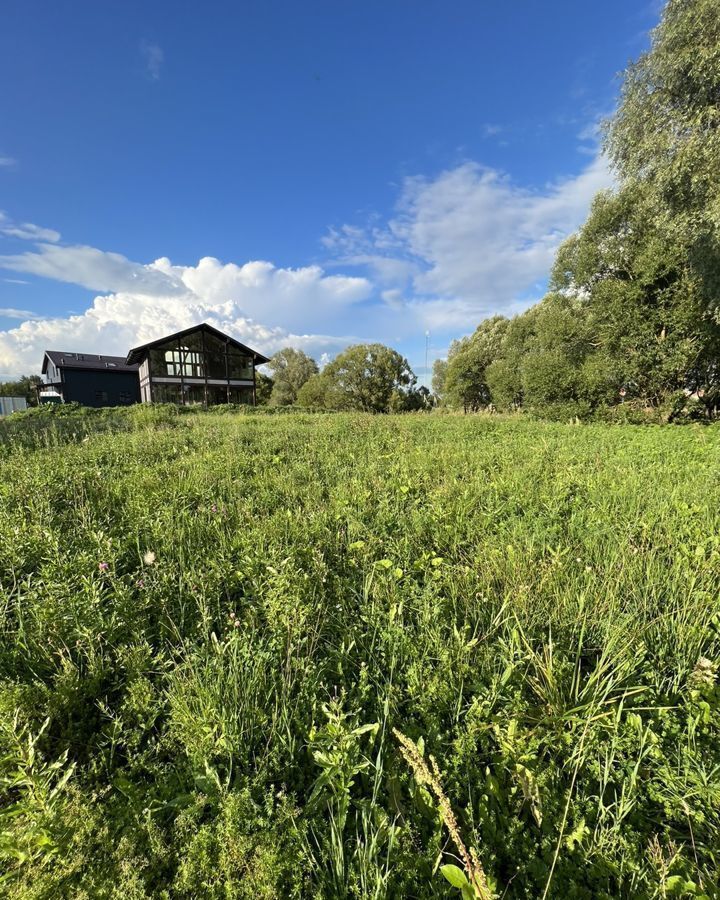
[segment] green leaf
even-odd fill
[[[461,888],[461,893],[463,900],[477,900],[477,895],[475,890],[472,885],[468,883]]]
[[[466,876],[462,869],[455,865],[451,864],[447,864],[440,867],[440,872],[453,887],[460,889],[470,885]]]

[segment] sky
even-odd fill
[[[434,360],[446,356],[449,344],[492,314],[515,315],[542,297],[558,244],[582,224],[596,191],[612,186],[612,174],[600,148],[598,126],[617,104],[623,68],[645,50],[661,10],[657,0],[504,0],[253,0],[186,2],[4,0],[0,41],[0,380],[39,371],[44,349],[119,354],[139,344],[205,320],[267,355],[287,345],[303,349],[323,363],[352,342],[378,341],[400,350],[424,383]]]

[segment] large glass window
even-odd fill
[[[206,401],[205,394],[205,385],[185,384],[184,389],[185,403],[189,405],[204,405]]]
[[[204,354],[200,351],[185,345],[185,341],[183,341],[182,352],[182,358],[181,373],[184,377],[193,378],[205,378]]]
[[[207,399],[208,405],[215,405],[226,404],[228,401],[227,392],[228,390],[226,386],[209,385],[207,389]]]
[[[208,377],[212,379],[227,379],[226,360],[226,356],[227,346],[226,342],[209,333],[205,333],[205,346],[207,369]]]
[[[166,348],[154,348],[149,351],[149,357],[150,371],[152,375],[162,377],[175,374],[173,366],[173,371],[168,372],[168,362],[166,359],[166,353],[171,354],[173,351]]]
[[[180,384],[153,383],[152,388],[152,400],[156,403],[176,403],[178,404],[182,402]]]
[[[229,402],[237,404],[248,404],[252,405],[253,401],[253,392],[251,387],[229,387]]]
[[[182,346],[187,350],[202,353],[204,349],[203,338],[203,334],[201,330],[198,330],[182,336],[181,341]]]
[[[198,331],[184,336],[178,341],[169,341],[150,350],[148,356],[150,377],[197,378],[220,380],[253,380],[253,363],[252,358],[228,342],[209,333]]]
[[[253,376],[252,367],[252,359],[231,348],[228,353],[228,377],[231,379],[247,379],[251,380]]]

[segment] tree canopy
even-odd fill
[[[380,413],[422,407],[426,402],[427,392],[415,391],[416,378],[405,358],[395,350],[378,343],[352,345],[337,356],[318,374],[309,379],[299,393],[298,405]]]
[[[616,189],[599,193],[583,226],[558,249],[548,294],[539,304],[509,321],[497,316],[482,322],[472,335],[452,344],[441,384],[445,403],[468,410],[492,404],[503,409],[522,407],[550,416],[585,415],[623,403],[645,410],[667,409],[669,413],[688,408],[701,397],[703,411],[716,407],[720,396],[720,108],[720,20],[716,0],[670,0],[653,35],[651,49],[626,71],[620,107],[606,126],[606,149],[619,177]]]
[[[273,375],[273,382],[269,401],[270,405],[279,406],[292,405],[297,399],[299,391],[312,376],[318,373],[317,362],[302,351],[292,348],[284,348],[273,355],[268,365]]]

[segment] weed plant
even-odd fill
[[[717,897],[720,856],[720,690],[716,684],[720,645],[720,431],[713,427],[571,426],[497,417],[195,413],[164,406],[109,411],[55,410],[13,417],[0,432],[0,889],[8,898],[423,898],[478,894],[510,898]],[[395,729],[419,759],[437,760],[431,774],[445,798],[404,758]],[[449,821],[474,857],[467,879]]]

